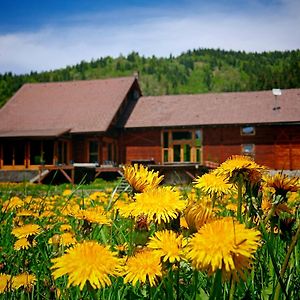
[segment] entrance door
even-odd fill
[[[173,161],[176,162],[180,162],[181,160],[181,146],[180,144],[177,144],[173,145]]]
[[[181,162],[194,162],[201,163],[202,159],[202,129],[194,129],[186,130],[188,129],[176,130],[172,130],[170,129],[162,131],[162,160],[164,163]]]
[[[173,162],[191,162],[191,145],[187,143],[173,143]]]

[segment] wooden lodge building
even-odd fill
[[[132,162],[141,162],[162,170],[181,166],[190,176],[194,175],[196,169],[221,163],[233,154],[244,154],[253,156],[256,162],[277,170],[300,170],[300,89],[282,90],[281,95],[276,96],[270,91],[221,93],[143,97],[138,81],[135,77],[98,80],[25,84],[4,106],[0,111],[0,180],[20,180],[17,174],[23,174],[21,179],[30,179],[40,173],[40,179],[45,177],[51,170],[60,170],[69,181],[74,182],[74,166],[88,166],[88,163],[95,163],[97,176],[104,170]]]

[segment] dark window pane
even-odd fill
[[[43,141],[43,160],[45,164],[49,164],[49,165],[53,164],[53,160],[54,146],[54,142],[52,141]]]
[[[14,155],[15,165],[24,165],[25,153],[25,143],[22,141],[16,141],[14,144]]]
[[[4,143],[3,146],[3,164],[6,165],[12,165],[13,157],[13,147],[11,143]]]
[[[89,144],[89,161],[90,163],[94,163],[98,162],[98,141],[90,141]]]
[[[175,145],[173,146],[174,158],[174,162],[180,162],[180,154],[181,146],[179,145]]]
[[[164,132],[163,135],[163,146],[164,148],[168,148],[169,144],[168,137],[168,132]]]
[[[58,144],[58,163],[63,164],[67,163],[67,156],[68,150],[67,152],[68,145],[67,147],[68,143],[63,141],[59,141]]]
[[[196,149],[196,160],[197,162],[201,162],[201,150],[200,149]]]
[[[172,132],[172,139],[175,140],[188,140],[192,139],[192,132],[188,131],[174,131],[176,132]]]
[[[195,133],[195,144],[198,148],[199,147],[202,145],[202,131],[200,130],[196,130]]]
[[[184,160],[185,162],[189,162],[191,160],[191,156],[190,152],[191,148],[189,144],[185,144],[183,149],[184,151]]]
[[[168,150],[164,150],[164,162],[168,162],[169,158],[168,160]]]
[[[41,163],[41,141],[31,141],[30,144],[30,164],[33,165],[37,165]]]
[[[108,149],[107,147],[108,153],[108,160],[111,161],[112,161],[112,144],[110,143],[107,145]]]

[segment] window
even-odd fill
[[[94,163],[98,162],[98,141],[90,141],[89,144],[89,161],[90,163]]]
[[[163,133],[163,142],[162,140],[163,146],[163,162],[168,162],[169,160],[169,148],[168,150],[169,144],[169,133],[170,132],[166,131],[164,132]]]
[[[201,150],[202,149],[198,148],[196,150],[196,162],[201,162]]]
[[[185,144],[183,145],[183,149],[184,161],[186,162],[190,162],[191,160],[191,146],[189,144]]]
[[[243,144],[242,147],[242,153],[243,155],[254,156],[255,152],[255,145],[253,144]]]
[[[169,160],[169,153],[168,149],[164,149],[163,152],[164,157],[163,155],[163,161],[166,162],[170,161]]]
[[[255,135],[255,127],[253,126],[243,126],[245,127],[241,127],[241,135],[245,136],[254,135]]]
[[[14,148],[12,144],[8,143],[4,143],[3,146],[3,164],[6,165],[13,165],[13,156]]]
[[[163,146],[164,148],[168,148],[169,144],[168,136],[168,132],[164,132],[163,135]]]
[[[46,165],[52,165],[53,163],[54,146],[54,142],[51,140],[47,140],[49,141],[43,141],[43,145],[42,143],[43,149],[43,160]]]
[[[172,139],[175,140],[188,140],[192,139],[192,132],[190,131],[176,131],[172,132]]]
[[[175,144],[173,147],[173,157],[174,155],[173,160],[175,162],[180,162],[181,160],[181,145],[179,144]]]
[[[202,157],[202,130],[200,129],[180,130],[182,129],[173,130],[169,129],[162,132],[162,137],[161,141],[162,145],[162,159],[164,163],[169,162],[196,162],[201,163]]]
[[[202,145],[202,131],[200,130],[196,130],[195,133],[195,144],[197,147],[201,147]]]
[[[58,146],[57,151],[58,157],[57,163],[60,164],[67,164],[68,162],[68,142],[66,141],[58,141]]]
[[[31,141],[30,144],[30,165],[40,165],[42,162],[43,161],[42,156],[42,142],[37,140],[35,141]]]

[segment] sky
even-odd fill
[[[175,56],[190,49],[208,48],[257,52],[280,50],[280,51],[300,49],[300,0],[160,0],[131,0],[127,1],[111,0],[0,0],[0,73],[11,72],[15,74],[22,74],[34,71],[46,71],[73,65],[79,63],[83,60],[87,61],[107,56],[117,57],[121,55],[127,55],[133,51],[145,56],[169,57],[171,54]]]

